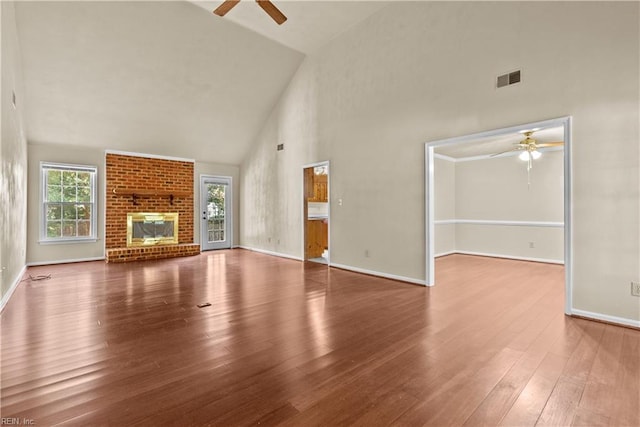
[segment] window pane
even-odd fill
[[[63,201],[66,202],[75,202],[76,200],[76,188],[75,186],[73,187],[64,187],[63,192]]]
[[[46,210],[46,218],[48,221],[53,220],[60,220],[62,216],[62,208],[60,204],[48,204]]]
[[[91,191],[90,187],[78,187],[77,190],[77,200],[81,202],[90,202],[91,200]]]
[[[63,206],[63,219],[68,220],[70,219],[75,220],[76,218],[76,206],[72,204],[66,204],[64,205]]]
[[[93,213],[96,184],[96,168],[89,166],[68,166],[61,164],[50,163],[43,165],[41,170],[44,175],[44,187],[42,191],[44,215],[41,234],[44,239],[56,240],[61,239],[88,238],[94,237],[95,225]]]
[[[59,221],[47,221],[47,237],[50,238],[54,238],[61,237],[61,222]]]
[[[76,224],[75,220],[73,221],[63,221],[62,226],[62,236],[65,237],[75,237],[76,235]]]
[[[91,174],[88,172],[77,172],[77,185],[80,186],[84,186],[89,187],[91,182]]]
[[[59,185],[54,186],[50,184],[47,188],[47,190],[46,201],[53,202],[58,202],[62,201],[62,187]]]
[[[58,170],[52,170],[48,169],[46,172],[47,176],[47,184],[50,185],[57,185],[59,186],[61,184],[62,172]]]
[[[77,226],[77,232],[78,236],[84,237],[88,237],[91,236],[91,222],[89,221],[78,221]]]
[[[75,187],[77,183],[76,182],[76,175],[78,174],[74,171],[63,171],[63,176],[62,180],[63,186],[71,186]]]
[[[76,204],[77,211],[77,215],[78,219],[89,220],[91,219],[91,205],[87,204],[78,204],[77,206]]]

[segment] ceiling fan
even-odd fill
[[[518,151],[522,151],[519,157],[523,160],[530,160],[531,158],[535,159],[539,158],[541,154],[538,150],[538,148],[544,148],[565,145],[562,141],[543,143],[537,143],[535,139],[532,136],[535,130],[528,131],[524,132],[523,133],[526,138],[515,144],[516,146],[512,149],[490,155],[493,157],[510,152]]]
[[[283,24],[287,19],[287,18],[271,1],[267,0],[255,0],[262,9],[279,25]],[[226,0],[212,12],[221,17],[225,15],[234,7],[238,4],[240,0]]]
[[[523,133],[526,138],[515,144],[516,146],[512,149],[497,153],[490,156],[491,157],[499,156],[500,155],[511,152],[520,151],[519,159],[527,162],[528,187],[530,184],[530,171],[533,165],[531,161],[540,158],[541,154],[537,149],[542,148],[560,146],[564,145],[563,141],[550,142],[546,143],[537,143],[535,139],[531,137],[536,130],[524,131]]]

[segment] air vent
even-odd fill
[[[284,149],[284,144],[278,144],[277,147],[277,151],[283,151]]]
[[[521,82],[521,69],[513,72],[501,75],[497,77],[497,87],[499,88]]]

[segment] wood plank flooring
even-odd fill
[[[242,250],[206,252],[195,257],[124,264],[94,262],[29,268],[29,275],[52,274],[51,280],[23,281],[1,315],[1,416],[31,420],[38,426],[224,426],[261,425],[306,426],[464,425],[545,426],[640,426],[640,331],[563,316],[563,266],[460,255],[445,256],[436,261],[437,287],[427,288]],[[197,308],[197,304],[207,302],[212,306]]]

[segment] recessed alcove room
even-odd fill
[[[640,233],[640,2],[504,2],[236,0],[195,1],[1,1],[0,248],[0,412],[6,425],[480,425],[640,425]]]

